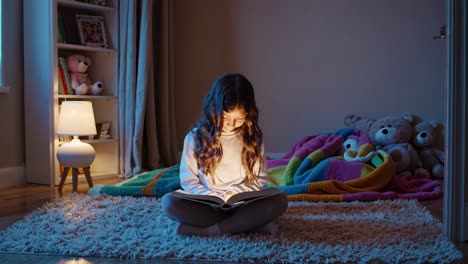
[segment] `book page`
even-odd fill
[[[179,190],[174,191],[173,195],[180,198],[195,201],[206,202],[204,203],[208,202],[211,204],[215,203],[221,205],[222,205],[226,202],[223,199],[217,196],[211,195],[196,194],[192,194],[183,190],[179,189]]]
[[[265,189],[258,191],[254,191],[244,192],[238,193],[230,197],[226,203],[232,205],[256,199],[270,196],[275,195],[281,192],[281,191],[275,188],[267,188],[269,189]]]

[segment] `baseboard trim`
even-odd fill
[[[6,168],[0,168],[0,188],[2,188],[14,186],[24,185],[26,181],[25,168],[23,167],[8,167]]]

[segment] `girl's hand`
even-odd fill
[[[233,191],[226,191],[224,194],[224,201],[226,201],[231,197],[237,193]]]

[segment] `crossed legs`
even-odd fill
[[[230,211],[225,212],[209,205],[179,198],[172,195],[172,193],[168,193],[162,197],[162,206],[163,210],[169,218],[180,223],[179,230],[188,234],[209,235],[218,235],[222,233],[237,233],[249,231],[253,231],[267,225],[281,215],[286,209],[288,205],[287,199],[284,193],[282,193],[253,201]]]

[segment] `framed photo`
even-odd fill
[[[82,45],[96,47],[107,48],[107,41],[105,33],[104,22],[103,17],[99,16],[81,15],[77,13],[76,18],[80,39]]]
[[[97,131],[98,135],[98,139],[109,139],[111,138],[110,131],[111,126],[111,122],[101,122],[103,123],[98,123],[96,126]]]

